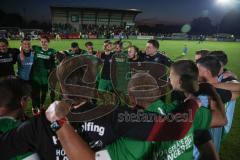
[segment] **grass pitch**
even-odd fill
[[[222,50],[226,52],[228,56],[229,61],[227,67],[230,70],[234,73],[240,78],[240,42],[204,42],[200,44],[196,41],[174,41],[164,40],[160,42],[160,50],[166,52],[169,57],[173,60],[182,59],[193,59],[194,57],[195,51],[202,49],[215,50]],[[229,134],[223,139],[220,155],[221,160],[237,160],[239,159],[238,155],[240,155],[240,107],[240,99],[238,99],[236,106],[232,128]],[[50,42],[50,47],[59,50],[65,50],[70,48],[70,44],[74,41],[79,43],[80,47],[84,49],[84,43],[90,40],[81,40],[60,40],[56,41],[54,40]],[[146,44],[146,40],[130,40],[133,44],[137,46],[141,49],[144,49]],[[94,50],[102,50],[102,45],[104,40],[91,40],[94,44]],[[13,40],[8,43],[10,43],[10,47],[15,48],[19,48],[21,42]],[[188,48],[188,54],[183,57],[181,54],[185,44]],[[40,41],[34,40],[36,41],[32,41],[32,45],[40,45]],[[49,103],[49,98],[47,102]]]

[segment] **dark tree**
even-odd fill
[[[205,34],[203,35],[210,34],[214,33],[214,26],[213,26],[211,21],[209,17],[201,17],[194,19],[191,23],[191,29],[190,34],[196,35]]]
[[[4,23],[6,15],[6,13],[1,10],[0,11],[0,27],[3,27],[5,23]]]
[[[219,32],[223,33],[236,34],[240,34],[240,12],[235,11],[231,11],[227,13],[223,18],[219,26]]]
[[[11,14],[7,14],[3,20],[3,21],[5,25],[5,26],[10,27],[23,27],[25,26],[25,22],[23,18],[20,14],[16,13],[9,13]]]

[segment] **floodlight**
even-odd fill
[[[234,0],[217,0],[217,3],[221,5],[227,5],[232,4]]]

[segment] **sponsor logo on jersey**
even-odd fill
[[[8,58],[0,59],[0,63],[8,63],[13,61],[13,58],[12,57]]]
[[[46,59],[50,59],[50,56],[42,54],[37,54],[37,58]]]
[[[82,131],[85,131],[96,132],[101,136],[103,136],[105,131],[105,127],[97,125],[92,122],[84,122],[84,124],[82,126]]]
[[[92,148],[101,147],[102,149],[103,145],[103,142],[100,140],[96,141],[93,141],[89,143],[89,146]]]
[[[191,134],[186,136],[182,139],[177,141],[174,141],[172,145],[167,148],[164,149],[163,146],[160,148],[156,148],[156,150],[154,150],[152,159],[155,160],[161,159],[168,160],[172,160],[177,159],[177,158],[191,149],[192,149],[193,145],[193,135]],[[160,146],[156,143],[152,145],[158,145],[155,147]]]
[[[34,64],[31,62],[27,62],[22,64],[22,65],[28,66],[32,66]]]

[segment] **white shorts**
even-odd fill
[[[107,150],[102,150],[95,153],[95,160],[111,160],[111,158]]]

